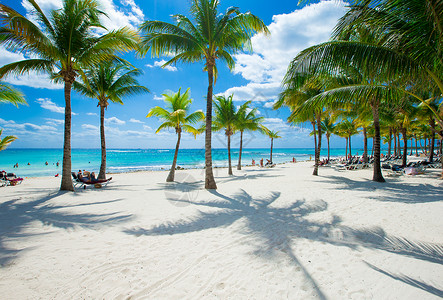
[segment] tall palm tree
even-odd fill
[[[279,136],[279,132],[277,131],[267,130],[266,132],[267,136],[271,139],[270,158],[271,165],[272,163],[273,145],[273,140],[279,138],[281,138],[281,136]]]
[[[330,136],[333,134],[336,127],[336,126],[330,117],[327,116],[322,120],[321,125],[322,131],[325,132],[326,138],[327,138],[328,154],[328,162],[330,159]]]
[[[142,24],[140,28],[144,34],[142,38],[142,54],[146,53],[150,48],[152,56],[157,57],[164,55],[175,55],[164,66],[180,62],[191,63],[204,61],[204,70],[208,72],[208,85],[206,101],[205,163],[205,189],[217,189],[214,178],[212,168],[211,139],[213,86],[217,77],[217,70],[216,61],[220,60],[226,63],[229,69],[233,69],[235,63],[231,55],[245,48],[252,50],[250,39],[257,32],[270,33],[262,20],[250,13],[240,13],[239,9],[235,7],[228,8],[224,15],[218,11],[220,0],[192,0],[191,4],[190,13],[194,21],[183,15],[174,15],[175,24],[159,21],[148,21]]]
[[[197,129],[189,124],[194,124],[200,121],[204,120],[204,114],[201,110],[189,114],[190,107],[192,100],[190,97],[190,89],[188,88],[184,94],[181,94],[181,89],[176,93],[171,92],[163,94],[164,99],[167,109],[157,106],[151,109],[146,117],[156,116],[165,122],[161,124],[157,130],[156,133],[163,129],[169,128],[173,128],[178,136],[173,162],[168,176],[166,180],[168,182],[174,181],[174,178],[178,154],[182,131],[191,133],[195,136],[203,131]]]
[[[239,158],[237,168],[237,170],[241,170],[242,146],[243,148],[243,134],[245,130],[254,131],[258,130],[264,133],[265,127],[261,123],[264,119],[264,117],[259,117],[255,114],[257,114],[257,108],[251,109],[249,107],[250,101],[248,101],[242,105],[238,111],[237,116],[237,120],[235,126],[238,131],[240,131],[240,137]]]
[[[118,61],[113,62],[104,62],[87,70],[83,82],[74,82],[74,89],[91,98],[97,99],[100,110],[100,127],[101,149],[101,164],[98,179],[106,179],[106,153],[105,130],[104,122],[105,118],[105,111],[110,101],[114,103],[123,104],[122,98],[128,96],[150,91],[145,87],[140,85],[135,77],[143,72],[139,69],[130,67],[126,64]]]
[[[232,171],[231,158],[231,136],[235,133],[238,122],[238,116],[243,114],[242,110],[247,110],[245,106],[240,107],[241,110],[238,113],[235,106],[233,102],[233,94],[227,97],[223,96],[219,96],[215,97],[214,105],[215,107],[214,111],[215,115],[212,125],[212,130],[217,131],[224,129],[227,137],[228,161],[228,174],[233,175]]]
[[[94,0],[65,0],[61,9],[52,11],[48,18],[34,0],[27,0],[33,11],[33,16],[37,18],[38,23],[28,19],[6,5],[0,4],[0,21],[2,25],[0,32],[0,39],[7,48],[16,51],[20,51],[36,57],[8,64],[0,68],[0,78],[12,73],[19,75],[32,71],[37,71],[41,73],[49,73],[53,79],[64,82],[65,111],[63,163],[61,190],[74,191],[71,176],[71,86],[79,75],[83,77],[85,67],[96,65],[101,62],[113,58],[115,51],[125,51],[136,47],[137,37],[136,33],[126,28],[110,32],[102,36],[97,36],[96,29],[104,28],[99,19],[104,13],[100,11],[98,2]]]

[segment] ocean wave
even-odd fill
[[[140,150],[107,150],[108,154],[109,152],[118,153],[138,153],[142,151]]]

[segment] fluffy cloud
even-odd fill
[[[159,61],[155,61],[153,65],[147,64],[146,66],[150,68],[154,68],[157,67],[161,68],[167,61],[165,60],[161,60]],[[178,70],[175,66],[167,65],[169,66],[165,66],[163,69],[174,72]]]
[[[144,124],[145,123],[141,121],[133,118],[132,118],[128,121],[132,123]]]
[[[91,116],[98,116],[98,114],[97,113],[93,113],[90,112],[86,113],[86,115]]]
[[[15,121],[11,120],[5,120],[0,118],[0,125],[6,129],[8,129],[8,132],[13,131],[16,136],[19,132],[21,136],[22,135],[30,133],[44,132],[43,133],[51,132],[53,133],[58,131],[58,129],[53,126],[43,125],[38,125],[30,123],[16,123]]]
[[[30,72],[29,74],[18,76],[9,75],[9,76],[5,78],[5,81],[11,84],[18,85],[27,86],[35,88],[58,89],[62,89],[64,85],[60,84],[55,84],[50,80],[49,76],[44,74],[40,74],[36,72]],[[8,64],[26,59],[24,55],[20,53],[14,53],[7,50],[2,46],[0,46],[0,66]]]
[[[126,122],[117,118],[118,117],[112,117],[110,118],[105,118],[105,124],[108,125],[122,125],[126,124]]]
[[[235,55],[236,65],[234,73],[239,74],[247,80],[250,81],[247,85],[228,89],[225,94],[235,93],[235,100],[274,101],[280,91],[280,85],[289,64],[292,59],[302,50],[308,47],[328,40],[330,36],[331,32],[337,21],[345,12],[345,4],[340,1],[323,1],[319,3],[312,4],[288,14],[275,15],[272,22],[268,27],[271,33],[270,37],[262,34],[257,34],[252,39],[254,54],[243,53]]]
[[[160,101],[164,99],[163,98],[162,96],[158,96],[154,94],[153,99],[154,100]]]
[[[59,119],[45,118],[46,121],[47,119],[46,124],[47,124],[51,126],[57,126],[62,125],[64,124],[64,120],[63,119]]]
[[[39,98],[34,102],[36,102],[44,109],[46,109],[53,112],[58,113],[64,114],[65,112],[65,111],[64,107],[60,107],[58,106],[48,98]]]

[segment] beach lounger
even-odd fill
[[[9,186],[13,186],[21,184],[24,178],[18,177],[13,173],[8,173],[4,171],[3,171],[1,172],[0,173],[0,180],[5,181]]]
[[[87,184],[88,185],[92,185],[96,188],[100,188],[106,186],[112,179],[112,177],[111,177],[107,179],[90,181],[85,178],[78,178],[78,176],[73,172],[71,173],[73,178],[74,187],[77,187],[86,189]]]

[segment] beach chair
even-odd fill
[[[78,178],[78,176],[74,173],[76,172],[72,172],[73,181],[74,187],[78,187],[81,188],[86,189],[86,186],[91,185],[92,185],[96,188],[99,188],[107,186],[107,185],[112,179],[112,177],[111,177],[107,179],[99,180],[95,180],[91,181],[86,179],[87,178]]]
[[[9,186],[13,186],[21,184],[24,178],[18,177],[13,173],[8,173],[4,171],[3,171],[1,172],[0,173],[0,180],[5,181]]]

